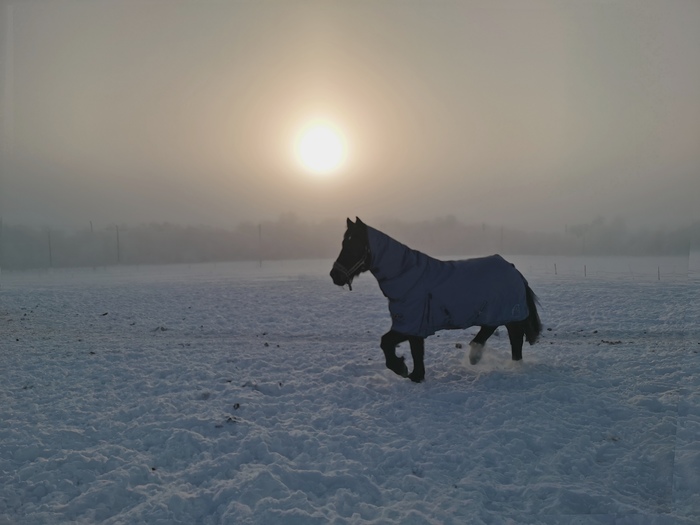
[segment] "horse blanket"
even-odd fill
[[[526,301],[527,281],[514,266],[499,255],[455,261],[441,261],[404,245],[378,230],[367,226],[371,260],[370,270],[377,280],[384,295],[388,298],[393,330],[408,335],[426,337],[444,329],[462,329],[474,326],[497,326],[526,319],[529,313]]]

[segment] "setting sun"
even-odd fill
[[[305,169],[316,174],[324,175],[329,174],[337,170],[343,165],[346,155],[346,148],[343,136],[339,130],[330,124],[317,122],[307,127],[300,133],[296,148],[296,153],[299,161]]]

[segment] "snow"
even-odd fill
[[[441,332],[426,341],[426,382],[417,385],[385,369],[378,341],[391,324],[385,301],[371,275],[360,276],[351,292],[335,287],[328,276],[330,261],[258,263],[70,270],[39,273],[2,273],[0,287],[0,524],[108,523],[188,524],[500,523],[665,524],[700,523],[700,281],[688,277],[688,260],[512,258],[539,294],[545,331],[538,345],[526,346],[522,363],[512,363],[505,330],[490,339],[483,360],[476,366],[468,365],[468,341],[476,330]],[[408,346],[398,348],[410,360]]]

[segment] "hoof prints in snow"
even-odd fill
[[[426,341],[427,380],[419,386],[385,369],[378,342],[388,323],[385,300],[375,288],[358,282],[352,294],[340,293],[325,275],[285,280],[232,279],[223,265],[219,277],[192,267],[187,277],[150,283],[121,271],[118,284],[107,273],[62,281],[60,272],[30,280],[3,276],[0,345],[0,368],[10,371],[0,385],[0,523],[490,523],[502,521],[517,523],[693,523],[700,514],[700,448],[698,444],[700,367],[697,358],[698,283],[657,283],[650,302],[649,284],[529,278],[540,297],[546,330],[539,345],[525,347],[523,363],[511,363],[507,339],[492,337],[478,366],[467,364],[469,331],[444,332]]]

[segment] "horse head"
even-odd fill
[[[347,229],[343,238],[341,251],[338,257],[334,263],[330,275],[334,284],[341,286],[348,285],[350,290],[352,290],[351,284],[354,278],[361,273],[368,270],[370,265],[370,254],[367,227],[357,216],[354,224],[348,217],[347,222]]]

